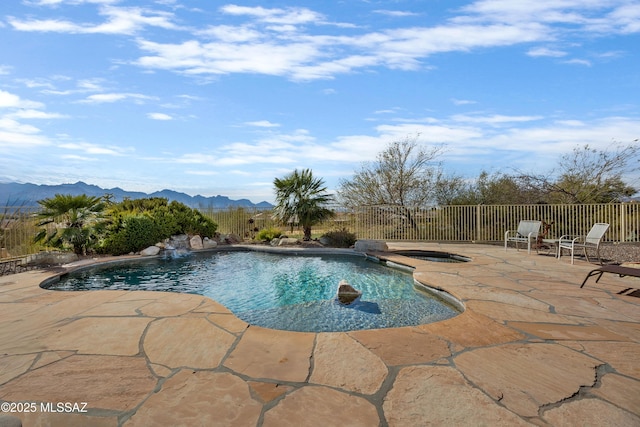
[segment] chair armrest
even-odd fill
[[[568,235],[564,235],[560,237],[559,242],[560,243],[573,243],[571,244],[578,242],[585,237],[583,236]]]

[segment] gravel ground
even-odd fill
[[[603,243],[600,247],[600,254],[604,263],[614,264],[629,263],[640,263],[640,243],[634,242],[626,242],[622,243]]]

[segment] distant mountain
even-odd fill
[[[27,183],[23,184],[17,183],[0,183],[0,208],[4,206],[38,206],[37,201],[60,194],[99,196],[107,194],[113,195],[113,199],[118,202],[126,198],[135,199],[153,197],[161,197],[173,201],[177,201],[193,208],[210,208],[246,207],[271,208],[271,204],[265,201],[255,204],[246,199],[232,200],[225,196],[206,197],[201,195],[193,196],[183,193],[170,190],[163,190],[149,194],[141,192],[132,192],[117,188],[106,189],[79,181],[73,184],[49,185],[39,185]]]

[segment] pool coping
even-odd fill
[[[284,419],[314,425],[332,424],[342,414],[358,425],[405,425],[466,423],[557,424],[601,420],[601,425],[631,425],[640,419],[640,372],[635,362],[640,351],[640,299],[617,293],[627,287],[640,288],[640,283],[628,278],[609,277],[579,290],[580,281],[593,265],[579,260],[575,266],[543,256],[485,245],[457,245],[388,242],[391,248],[417,247],[468,255],[473,262],[453,264],[401,259],[415,266],[414,277],[420,282],[453,295],[465,304],[466,311],[450,320],[414,327],[330,333],[308,333],[277,331],[245,325],[222,306],[204,297],[152,292],[90,291],[71,296],[54,295],[36,285],[57,272],[34,271],[0,278],[0,300],[3,326],[0,336],[0,362],[9,367],[0,377],[0,401],[63,402],[84,395],[92,399],[87,413],[19,413],[22,422],[97,423],[101,425],[146,425],[157,416],[176,425],[207,421],[235,420],[235,425],[276,425]],[[137,379],[119,399],[114,395],[116,365]],[[223,407],[214,401],[232,395],[238,405]],[[218,354],[213,361],[198,357],[203,352]],[[88,367],[83,361],[100,361],[101,367]],[[394,253],[369,254],[394,260]],[[109,322],[124,328],[105,328]],[[93,378],[88,384],[79,378]]]

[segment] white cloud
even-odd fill
[[[30,109],[22,109],[8,115],[6,116],[18,119],[62,119],[70,117],[68,116],[57,113],[50,113],[38,110]]]
[[[493,126],[508,123],[518,123],[536,121],[544,118],[541,116],[518,116],[496,115],[487,116],[473,115],[455,115],[450,118],[455,122],[474,123],[478,123],[487,124]]]
[[[21,101],[19,96],[10,93],[5,91],[0,90],[0,108],[13,107],[19,107]]]
[[[235,43],[254,41],[263,38],[260,32],[248,26],[218,25],[220,26],[211,26],[204,30],[196,32],[196,34],[204,36],[218,39],[224,42]]]
[[[90,104],[111,103],[131,99],[137,102],[141,102],[147,100],[154,100],[158,98],[141,94],[131,93],[106,93],[102,94],[97,94],[91,95],[84,99],[76,102]]]
[[[477,104],[477,101],[461,99],[452,98],[451,101],[454,105],[459,105],[457,106],[463,105]]]
[[[414,12],[407,11],[387,10],[374,10],[373,13],[385,15],[395,17],[404,17],[415,16],[419,16],[419,14]]]
[[[220,8],[223,13],[240,16],[249,16],[257,19],[258,21],[275,24],[295,25],[302,24],[324,22],[324,16],[307,8],[293,7],[284,9],[278,8],[248,7],[235,5],[227,5]]]
[[[542,47],[533,48],[526,52],[528,56],[537,57],[562,57],[567,55],[567,53],[559,50]]]
[[[269,122],[271,121],[264,120],[260,120],[262,121],[258,121],[246,122],[244,123],[245,125],[250,126],[268,128],[278,127],[281,125],[280,124]]]
[[[60,148],[82,152],[88,154],[99,155],[122,156],[133,150],[125,148],[112,146],[101,146],[101,145],[83,142],[64,142],[57,145]]]
[[[100,15],[107,17],[103,23],[78,23],[71,21],[59,19],[48,19],[40,20],[36,19],[20,20],[13,17],[8,17],[8,22],[15,30],[31,32],[54,32],[76,34],[115,34],[132,35],[147,27],[157,27],[176,30],[181,28],[171,22],[173,14],[166,12],[156,11],[135,7],[113,7],[104,5],[99,10]]]
[[[173,120],[173,117],[167,114],[163,113],[148,113],[147,116],[150,119],[155,120],[166,121]]]
[[[569,64],[576,65],[580,65],[589,67],[592,65],[590,61],[583,59],[573,59],[569,60],[563,61],[564,63]]]

